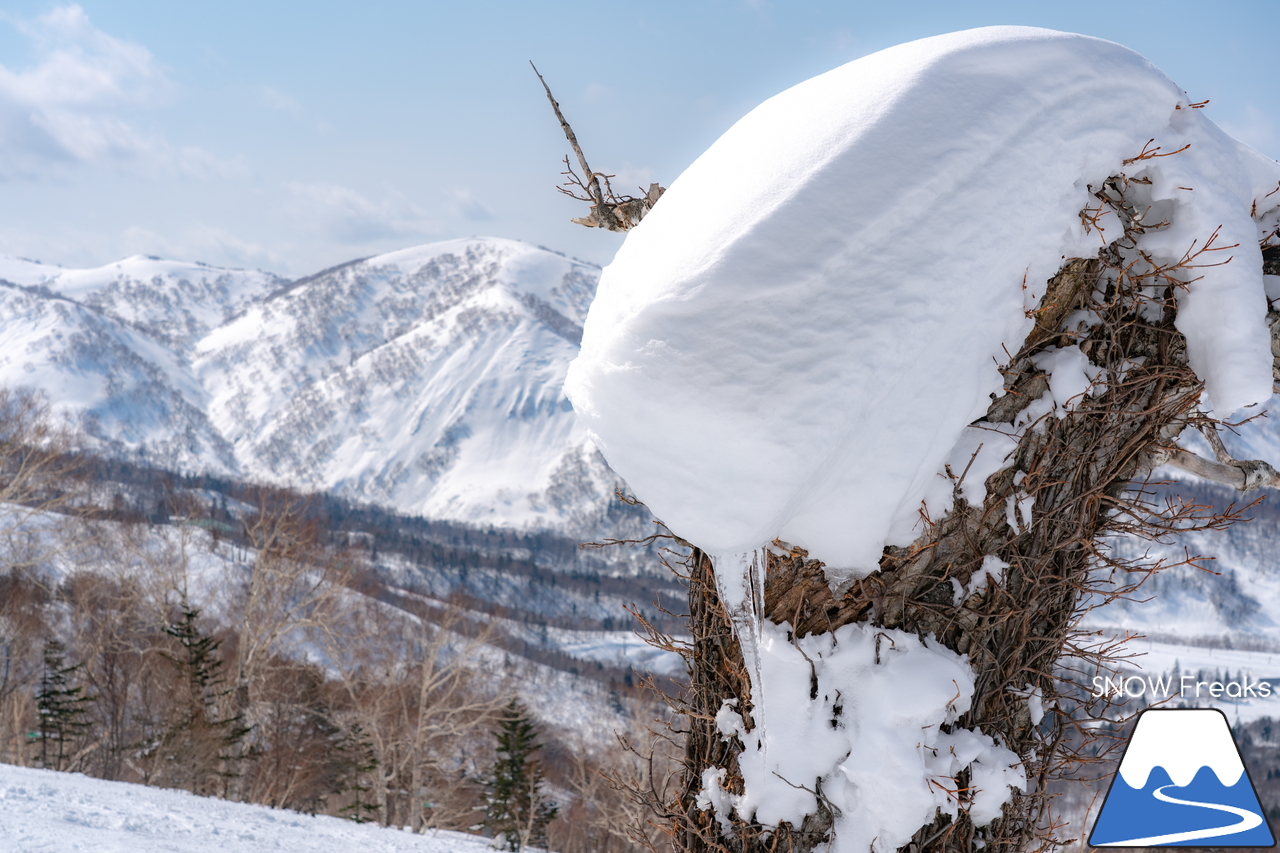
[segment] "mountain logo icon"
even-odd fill
[[[1140,716],[1087,843],[1099,847],[1272,847],[1275,840],[1230,730],[1226,716],[1218,709],[1147,709]]]

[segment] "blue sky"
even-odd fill
[[[568,223],[583,211],[554,191],[566,145],[527,61],[536,61],[573,124],[595,168],[615,173],[621,186],[669,182],[730,125],[762,100],[808,77],[895,43],[985,24],[1024,24],[1086,33],[1121,42],[1145,55],[1197,99],[1210,98],[1209,116],[1271,157],[1280,157],[1280,88],[1274,0],[1209,4],[1166,0],[1094,2],[771,2],[767,0],[696,0],[640,2],[293,2],[86,0],[77,5],[7,0],[0,22],[0,253],[74,266],[97,265],[138,253],[302,275],[346,260],[434,240],[485,234],[522,239],[605,264],[622,238]]]

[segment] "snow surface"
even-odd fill
[[[271,851],[318,853],[411,853],[491,853],[491,840],[455,832],[435,831],[420,835],[327,816],[312,816],[290,811],[194,796],[190,793],[94,779],[82,775],[0,764],[0,853],[36,853],[40,851],[103,853],[265,853]]]
[[[1188,336],[1190,359],[1220,416],[1263,401],[1271,394],[1271,365],[1254,205],[1280,182],[1280,167],[1220,131],[1165,75],[1131,50],[1108,41],[1039,29],[996,26],[912,42],[859,59],[771,98],[742,119],[679,177],[605,270],[565,389],[611,465],[673,530],[716,556],[744,553],[778,536],[826,562],[834,582],[874,570],[885,544],[907,545],[917,536],[921,501],[934,509],[942,465],[1003,385],[996,368],[1017,350],[1033,323],[1027,314],[1065,257],[1089,257],[1120,232],[1115,221],[1086,229],[1079,212],[1093,202],[1088,188],[1121,171],[1151,179],[1150,194],[1174,224],[1150,232],[1143,247],[1160,262],[1174,262],[1220,228],[1214,246],[1234,245],[1234,263],[1204,268],[1179,301],[1178,327]],[[1046,406],[1062,406],[1085,389],[1090,369],[1077,350],[1045,357],[1071,374],[1055,378]],[[1130,163],[1149,144],[1172,156]]]

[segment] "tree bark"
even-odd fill
[[[1053,831],[1046,814],[1046,783],[1079,758],[1081,707],[1072,719],[1068,709],[1086,699],[1062,674],[1064,655],[1100,662],[1107,651],[1079,649],[1072,631],[1088,602],[1124,595],[1161,566],[1130,564],[1110,555],[1103,538],[1117,533],[1153,538],[1176,529],[1222,527],[1234,519],[1185,504],[1159,504],[1145,484],[1152,468],[1170,461],[1241,489],[1274,483],[1275,471],[1264,463],[1204,460],[1172,445],[1186,425],[1213,432],[1217,425],[1198,410],[1203,385],[1188,365],[1185,339],[1174,325],[1177,291],[1194,277],[1194,258],[1165,268],[1134,262],[1142,226],[1125,199],[1124,177],[1110,179],[1097,197],[1120,213],[1126,233],[1094,259],[1069,260],[1048,284],[1031,334],[1002,370],[1006,387],[976,427],[994,429],[1014,423],[1049,387],[1032,357],[1050,347],[1077,346],[1104,374],[1070,410],[1044,415],[1023,430],[1005,468],[989,476],[982,505],[969,505],[960,488],[967,471],[952,471],[955,507],[939,520],[922,517],[923,534],[909,547],[886,547],[878,571],[834,593],[819,561],[779,541],[767,554],[763,608],[765,617],[802,637],[858,621],[933,637],[969,659],[977,680],[971,708],[955,725],[989,734],[1022,757],[1028,783],[992,825],[975,828],[962,807],[957,821],[943,815],[918,831],[903,852],[1024,850],[1047,842]],[[751,685],[732,623],[717,594],[712,561],[695,547],[687,563],[692,644],[686,656],[691,678],[682,709],[687,719],[685,765],[678,791],[664,809],[674,848],[692,853],[756,853],[821,849],[829,842],[833,817],[823,798],[801,826],[766,827],[734,815],[731,829],[720,825],[711,810],[698,807],[704,770],[727,768],[726,791],[742,793],[738,739],[722,735],[714,719],[724,700],[734,700],[750,729]],[[991,554],[1008,564],[1002,580],[964,598],[963,591]],[[1027,687],[1040,691],[1048,714],[1034,725],[1025,695]],[[1273,351],[1280,357],[1280,314],[1272,311]],[[1080,325],[1086,311],[1099,322]],[[1018,515],[1032,501],[1031,519]]]

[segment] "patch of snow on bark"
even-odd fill
[[[752,678],[751,729],[730,703],[724,703],[715,719],[723,738],[738,737],[745,748],[737,760],[745,783],[742,795],[724,790],[725,770],[713,767],[704,772],[698,806],[713,810],[721,826],[729,826],[730,811],[772,827],[785,820],[796,827],[817,810],[819,794],[835,809],[834,853],[889,852],[904,844],[939,811],[954,816],[964,808],[979,827],[998,817],[1013,788],[1024,789],[1027,781],[1017,756],[981,732],[966,729],[942,730],[969,709],[975,678],[966,658],[929,639],[923,642],[913,634],[861,624],[846,625],[831,633],[792,638],[788,625],[759,622],[761,635],[755,651],[760,679]],[[956,777],[968,769],[972,788],[961,794]]]

